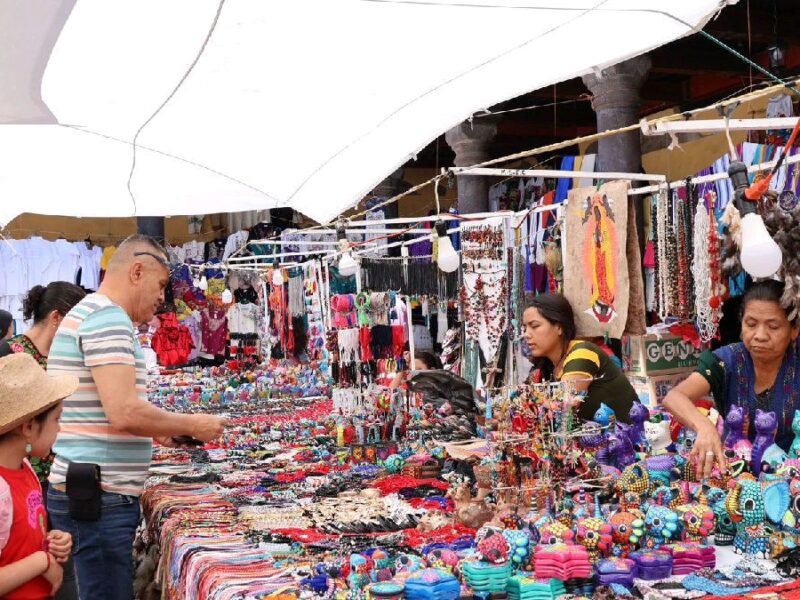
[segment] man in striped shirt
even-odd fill
[[[64,317],[49,352],[48,373],[76,375],[81,381],[76,393],[65,401],[60,430],[54,449],[57,456],[51,471],[48,504],[54,527],[73,534],[79,591],[82,600],[127,600],[133,597],[132,549],[135,532],[140,520],[139,500],[150,464],[153,438],[166,445],[174,445],[170,439],[175,436],[189,436],[208,442],[222,435],[225,421],[215,416],[174,414],[151,405],[147,400],[145,362],[133,324],[150,321],[163,299],[169,275],[166,250],[151,238],[135,235],[122,242],[109,264],[105,278],[97,293],[88,295]],[[101,471],[101,515],[99,521],[78,521],[71,518],[65,484],[70,462],[97,464]]]

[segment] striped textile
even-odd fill
[[[130,319],[126,312],[103,294],[90,294],[71,310],[63,320],[52,344],[48,359],[48,372],[55,375],[68,373],[78,377],[80,381],[77,391],[64,402],[60,432],[53,450],[57,454],[49,479],[51,484],[65,484],[68,462],[81,462],[97,464],[101,469],[102,489],[108,492],[137,496],[141,494],[152,457],[152,439],[132,435],[114,428],[110,425],[91,374],[91,368],[110,365],[126,365],[136,368],[136,392],[140,399],[147,400],[145,361]]]

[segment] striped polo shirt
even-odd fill
[[[60,432],[53,450],[57,454],[49,479],[51,484],[65,484],[68,462],[90,463],[100,465],[102,489],[108,492],[137,496],[141,494],[152,457],[152,440],[127,433],[111,426],[99,397],[98,390],[91,373],[91,368],[110,365],[122,365],[134,367],[136,371],[136,391],[139,398],[147,401],[145,360],[128,314],[103,294],[90,294],[72,309],[63,320],[52,344],[48,359],[48,372],[54,374],[70,374],[78,377],[80,382],[77,391],[64,401]]]

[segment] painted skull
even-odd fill
[[[724,501],[712,503],[711,507],[714,513],[715,519],[714,539],[715,545],[721,546],[732,545],[734,537],[736,533],[736,526],[727,510]]]

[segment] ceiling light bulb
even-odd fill
[[[203,275],[199,282],[197,286],[200,290],[205,291],[208,289],[208,283],[207,279],[205,275]]]
[[[746,272],[755,278],[768,278],[773,276],[780,268],[782,261],[782,251],[769,234],[760,215],[756,213],[748,213],[742,219],[741,224],[742,246],[740,258],[742,266]]]
[[[192,284],[194,288],[199,288],[200,286],[200,279],[196,276],[195,276],[192,281]]]
[[[457,270],[460,264],[460,259],[458,254],[455,250],[447,233],[446,224],[442,221],[437,221],[435,228],[438,236],[437,245],[438,246],[437,261],[440,270],[446,273],[451,273]]]
[[[340,275],[344,277],[350,277],[356,274],[359,266],[349,251],[343,254],[339,260],[338,267]]]
[[[221,296],[222,302],[225,304],[230,304],[232,301],[233,297],[232,292],[227,287],[223,292]]]

